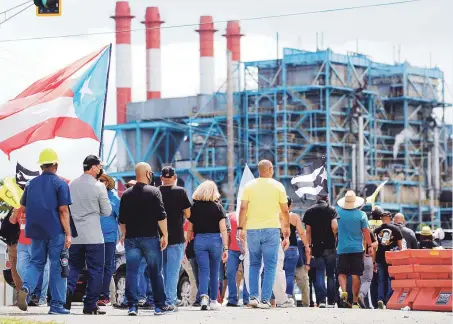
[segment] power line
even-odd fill
[[[33,3],[23,9],[16,13],[10,17],[5,19],[4,21],[0,22],[0,26],[6,22],[10,20],[15,17],[29,8],[34,5]]]
[[[385,3],[381,3],[366,5],[354,6],[320,10],[302,12],[274,15],[234,19],[237,21],[247,21],[262,20],[280,18],[314,14],[336,12],[370,8],[383,7],[404,4],[425,1],[423,0],[405,0],[401,1],[397,1]],[[149,28],[127,29],[128,30],[99,32],[87,33],[71,34],[52,36],[32,37],[28,38],[0,40],[0,43],[24,41],[39,40],[76,37],[89,36],[94,36],[110,34],[140,31],[158,29],[166,29],[190,27],[196,27],[203,24],[198,23],[189,23],[191,24],[172,25]],[[214,24],[226,23],[230,20],[221,20],[219,21],[215,21]]]
[[[28,1],[27,1],[21,4],[17,5],[14,7],[8,9],[2,12],[0,12],[0,14],[4,14],[15,9],[20,7],[33,1],[30,0]]]

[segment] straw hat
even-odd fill
[[[345,197],[339,199],[337,203],[341,208],[349,210],[356,209],[362,206],[365,202],[364,198],[358,197],[356,195],[354,191],[353,190],[349,190],[348,192],[347,190]]]
[[[105,181],[105,184],[108,190],[111,190],[115,188],[115,183],[114,179],[104,172],[101,176],[100,179],[101,181],[101,179]]]
[[[422,231],[421,230],[420,235],[425,236],[432,236],[433,234],[429,226],[423,226]]]

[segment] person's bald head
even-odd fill
[[[274,173],[273,164],[268,160],[261,160],[258,164],[258,168],[259,176],[263,178],[272,178]]]
[[[144,162],[138,162],[135,168],[136,180],[138,182],[149,184],[151,175],[149,174],[152,172],[152,168],[151,167],[148,163]]]
[[[393,220],[395,224],[400,224],[404,225],[405,223],[405,218],[403,214],[401,213],[397,213],[396,215],[395,213],[394,219],[395,220]]]

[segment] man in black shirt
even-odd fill
[[[140,263],[143,257],[146,259],[152,288],[155,306],[154,315],[160,315],[174,310],[174,306],[167,306],[162,274],[162,251],[167,247],[168,239],[166,213],[159,189],[149,185],[152,178],[152,171],[150,165],[141,161],[136,166],[135,170],[137,183],[123,193],[120,204],[119,219],[126,252],[126,295],[129,306],[129,315],[137,315],[138,311],[138,301],[137,282]],[[158,226],[163,234],[159,239]]]
[[[190,217],[190,211],[191,203],[184,188],[177,186],[177,176],[174,168],[167,166],[161,170],[161,180],[162,184],[159,188],[162,196],[167,217],[168,239],[168,246],[163,255],[163,270],[167,305],[172,305],[176,307],[177,301],[177,286],[180,270],[184,255],[184,246],[185,240],[183,227],[185,219]]]
[[[382,225],[375,229],[374,233],[378,242],[375,261],[377,265],[379,279],[378,288],[378,309],[385,309],[385,304],[391,296],[393,292],[391,288],[390,279],[388,271],[388,265],[385,258],[385,252],[387,251],[402,250],[402,234],[399,228],[391,223],[392,219],[392,214],[385,210],[381,215]],[[388,290],[387,298],[385,298],[384,294],[385,286]]]
[[[335,283],[336,261],[336,241],[335,236],[338,230],[337,215],[336,209],[327,203],[328,197],[318,196],[318,201],[306,211],[303,220],[306,226],[307,241],[310,246],[312,254],[312,260],[310,264],[316,268],[315,290],[317,294],[316,298],[319,308],[326,308],[326,294],[329,306],[333,307],[335,300]],[[325,277],[327,273],[327,293],[326,290]]]
[[[418,244],[414,231],[413,231],[405,226],[405,218],[403,214],[401,213],[396,213],[394,217],[394,223],[401,231],[403,238],[403,249],[418,249]]]

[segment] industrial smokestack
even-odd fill
[[[240,25],[239,21],[230,21],[227,23],[226,34],[224,35],[227,39],[227,49],[232,52],[232,67],[233,91],[240,91],[240,65],[241,51],[240,40],[243,35],[240,30]]]
[[[116,76],[117,110],[117,124],[121,124],[126,123],[127,105],[132,99],[132,81],[131,36],[131,20],[135,17],[131,15],[129,4],[127,1],[116,1],[115,15],[110,17],[115,20],[116,40]],[[127,162],[127,157],[125,145],[122,141],[117,141],[117,169],[120,170],[126,166]],[[124,191],[124,187],[121,182],[118,182],[118,190],[120,194]]]
[[[160,26],[165,22],[160,19],[159,9],[156,7],[146,7],[145,21],[141,22],[146,25],[146,52],[147,88],[147,100],[161,98],[161,30]]]
[[[213,20],[212,16],[201,16],[199,29],[195,31],[199,33],[200,41],[200,94],[211,94],[215,92],[215,72],[214,49],[214,33],[217,31],[214,27]]]
[[[126,122],[126,106],[131,101],[132,91],[132,82],[131,43],[131,20],[135,17],[131,15],[128,1],[116,1],[115,15],[110,17],[115,20],[116,40],[116,76],[117,98],[117,123],[121,124]]]

